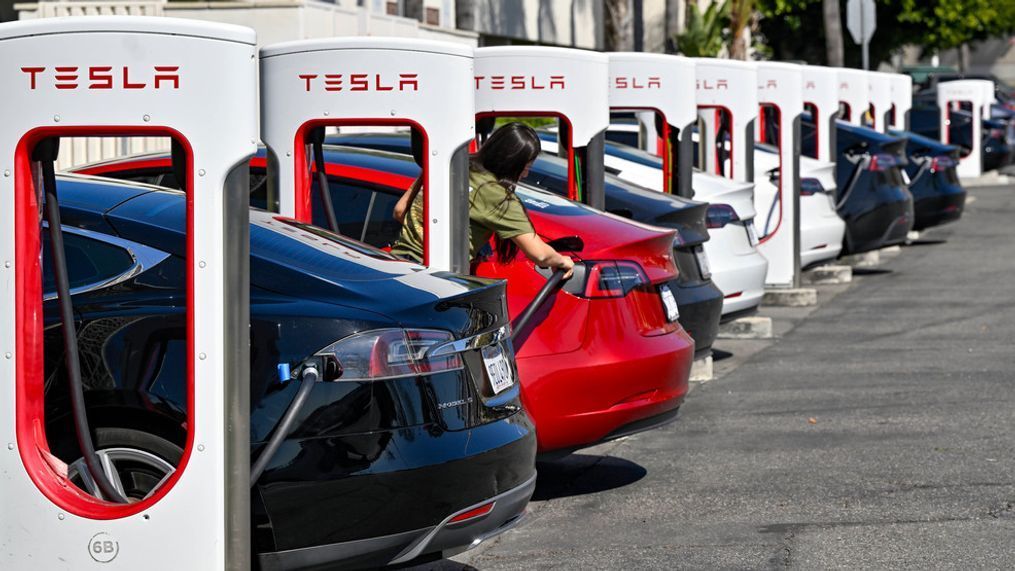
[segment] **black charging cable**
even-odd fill
[[[325,137],[325,128],[322,126],[310,130],[307,138],[312,146],[313,161],[318,179],[318,184],[321,195],[322,205],[326,215],[329,228],[333,233],[340,234],[339,227],[333,205],[326,173],[323,149],[323,145]]]

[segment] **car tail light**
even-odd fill
[[[825,189],[819,180],[815,178],[800,178],[800,192],[801,196],[812,196],[812,195],[824,193]]]
[[[315,356],[323,359],[323,378],[327,381],[353,381],[376,380],[420,375],[460,369],[464,366],[459,355],[452,354],[431,358],[425,355],[430,348],[454,341],[453,336],[448,331],[419,329],[396,329],[392,328],[367,331],[347,337],[317,352]]]
[[[648,280],[640,266],[636,263],[623,261],[608,261],[604,262],[587,262],[587,274],[584,296],[588,298],[616,298],[625,296],[637,287],[647,284]]]
[[[1006,136],[1006,131],[1002,128],[990,128],[988,131],[988,138],[1004,139]]]
[[[739,217],[735,211],[731,206],[724,204],[712,204],[708,206],[706,214],[706,224],[708,229],[715,229],[722,228],[732,222],[739,221]]]
[[[931,161],[930,168],[931,172],[937,172],[956,167],[958,163],[953,157],[947,155],[935,156]]]
[[[889,170],[892,168],[899,166],[899,159],[894,155],[886,153],[878,153],[873,155],[867,168],[871,171],[878,172],[884,172]]]
[[[453,517],[449,520],[448,524],[455,524],[478,518],[489,514],[493,509],[495,505],[495,501],[485,504],[458,514]]]

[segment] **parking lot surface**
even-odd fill
[[[733,355],[717,363],[719,378],[695,388],[683,406],[680,419],[667,427],[589,449],[558,462],[540,466],[539,485],[527,521],[517,529],[460,556],[428,567],[459,569],[583,568],[588,569],[756,568],[1015,568],[1015,371],[1015,186],[972,188],[973,199],[960,223],[935,230],[897,255],[883,256],[880,267],[857,275],[849,286],[819,287],[819,308],[762,310],[776,320],[777,340],[721,342],[716,347]]]

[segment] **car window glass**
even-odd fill
[[[163,169],[133,169],[135,170],[114,171],[102,174],[98,176],[120,180],[131,181],[158,186],[163,175]]]
[[[73,289],[99,284],[121,275],[134,265],[134,259],[130,252],[118,246],[65,231],[63,235],[65,246],[69,284],[71,289]],[[43,244],[43,292],[48,293],[56,292],[55,279],[52,270],[52,258],[49,234],[47,230],[42,232]]]

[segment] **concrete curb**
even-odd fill
[[[813,288],[782,288],[780,289],[767,289],[764,294],[762,304],[767,305],[783,307],[803,307],[817,305],[817,290]]]
[[[736,319],[726,323],[720,324],[718,337],[721,339],[769,339],[773,337],[773,329],[771,317],[753,316]]]
[[[813,268],[804,272],[801,277],[801,282],[810,285],[837,285],[851,283],[852,279],[852,267],[847,265],[836,265],[830,264]]]

